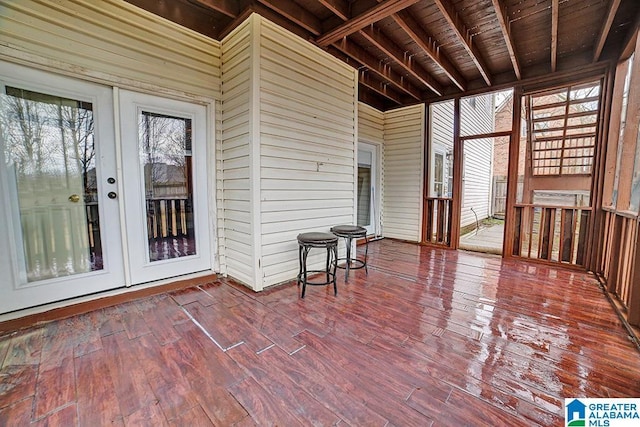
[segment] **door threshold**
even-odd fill
[[[206,271],[127,287],[123,286],[115,289],[84,296],[23,309],[0,315],[0,336],[32,326],[81,314],[95,310],[150,296],[195,286],[206,282],[218,280],[219,275],[210,271]]]

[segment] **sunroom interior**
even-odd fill
[[[334,423],[415,425],[487,422],[555,424],[565,416],[562,397],[634,397],[640,388],[640,3],[634,0],[172,0],[62,0],[57,2],[0,0],[0,168],[0,376],[0,424],[55,423],[66,425],[185,423],[196,420],[213,425]],[[367,229],[368,268],[339,279],[337,295],[318,286],[301,299],[296,281],[301,269],[296,235],[310,231],[326,231],[338,224],[356,224]],[[336,384],[309,371],[305,364],[341,376],[322,360],[335,353],[349,370]],[[499,363],[527,373],[540,361],[555,380],[538,380],[495,372]],[[114,360],[133,363],[136,358],[145,361],[131,380]],[[102,369],[109,372],[108,399],[93,389]],[[470,371],[458,378],[445,367],[447,357]],[[322,269],[326,259],[321,252],[309,257],[310,268]],[[351,355],[352,346],[375,360],[370,367]],[[568,366],[582,382],[577,385],[558,371]],[[56,399],[43,395],[48,387],[64,388]],[[353,250],[362,256],[365,246],[358,241]],[[469,410],[453,411],[455,404],[469,404]],[[302,386],[304,398],[291,402]],[[456,310],[469,314],[450,320]],[[373,368],[381,378],[362,373]],[[137,397],[125,404],[128,391]]]

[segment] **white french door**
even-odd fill
[[[124,200],[127,235],[126,244],[131,284],[136,284],[211,269],[211,254],[209,236],[209,218],[207,206],[207,115],[205,106],[128,91],[120,91],[120,110],[123,164]]]
[[[357,181],[357,225],[366,228],[369,235],[378,235],[379,214],[378,177],[378,148],[376,145],[360,142],[358,145],[357,160],[358,164]]]
[[[94,293],[121,286],[124,281],[122,250],[117,192],[112,89],[11,64],[0,62],[0,265],[0,313]]]
[[[211,269],[207,177],[207,110],[204,106],[126,91],[40,71],[0,61],[0,314],[122,287]],[[120,128],[115,124],[114,92],[120,94],[118,105]]]

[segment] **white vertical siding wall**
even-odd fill
[[[309,231],[328,231],[334,225],[355,222],[355,174],[357,78],[355,71],[323,51],[257,15],[253,15],[222,42],[222,140],[219,150],[221,217],[220,243],[227,274],[255,290],[295,278],[298,272],[298,247],[296,237],[299,233]],[[325,253],[314,251],[309,263],[311,269],[324,264]]]
[[[481,220],[490,216],[490,206],[493,148],[493,137],[479,140],[466,140],[464,146],[464,166],[463,197],[461,211],[461,227],[475,223],[476,217]],[[461,99],[461,135],[464,136],[490,133],[494,131],[495,127],[493,94]]]
[[[252,51],[251,42],[252,36],[251,21],[246,21],[223,40],[222,51],[222,109],[221,140],[218,152],[218,166],[219,170],[217,184],[219,206],[218,215],[220,225],[219,236],[220,260],[223,272],[249,285],[254,281],[254,258],[252,223],[252,204],[250,174],[251,163],[250,148],[252,137],[250,124],[252,75],[251,58]]]
[[[454,105],[453,101],[446,101],[444,102],[434,103],[429,105],[429,122],[428,126],[430,134],[429,142],[431,149],[429,155],[430,159],[427,166],[429,174],[430,196],[436,196],[433,192],[433,175],[431,169],[433,166],[433,151],[438,148],[446,155],[447,151],[453,153],[453,143],[454,125],[453,121],[454,111]],[[445,159],[444,176],[444,182],[445,190],[443,196],[447,196],[452,192],[453,188],[448,188],[449,169]]]
[[[210,105],[209,112],[215,115],[216,123],[211,123],[209,152],[211,169],[214,168],[215,152],[213,142],[220,139],[221,43],[147,12],[122,0],[0,0],[0,59],[107,85],[187,100]],[[210,194],[210,206],[214,206],[215,195]],[[217,260],[213,260],[214,266],[218,265]]]
[[[480,95],[461,99],[460,104],[461,113],[460,132],[461,136],[466,136],[490,133],[494,131],[495,127],[493,94]]]
[[[384,113],[366,104],[359,102],[358,105],[358,137],[360,141],[383,144],[384,142]]]
[[[311,44],[264,19],[260,19],[260,112],[260,197],[255,208],[260,209],[262,252],[263,286],[269,286],[295,277],[298,271],[298,255],[297,234],[309,231],[329,231],[330,227],[339,224],[352,224],[355,220],[355,171],[357,95],[357,78],[354,70]],[[323,264],[326,253],[315,251],[311,264]]]
[[[120,0],[19,0],[0,0],[0,58],[48,69],[102,83],[148,92],[184,95],[197,99],[219,99],[220,89],[220,43],[177,25]]]
[[[424,105],[419,105],[385,112],[385,171],[384,180],[385,184],[383,236],[412,241],[419,241],[421,236],[422,216],[424,137],[425,109]]]
[[[380,201],[384,201],[384,120],[384,113],[366,104],[358,102],[358,138],[359,142],[373,143],[380,146],[379,168],[376,172],[379,174],[379,184],[377,191],[376,198]],[[379,210],[379,219],[380,223],[384,223],[384,208],[381,206],[375,208]],[[358,206],[358,210],[363,207]]]

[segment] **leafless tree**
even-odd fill
[[[139,130],[141,145],[141,159],[145,164],[145,187],[148,198],[153,198],[155,194],[155,186],[161,183],[168,183],[175,180],[175,171],[181,170],[183,182],[187,182],[186,162],[187,123],[184,119],[144,112],[139,124]]]
[[[6,157],[12,160],[19,175],[24,176],[30,173],[42,173],[44,169],[46,151],[43,145],[44,130],[46,121],[46,114],[37,102],[32,101],[16,96],[2,96],[1,111],[2,121],[5,134],[6,148]]]
[[[71,151],[67,151],[67,156],[76,162],[78,170],[82,172],[83,186],[86,195],[95,190],[95,155],[94,122],[93,112],[90,106],[81,104],[78,106],[64,106],[60,108],[61,129],[69,134],[69,147]],[[90,183],[90,178],[93,170],[94,175]]]

